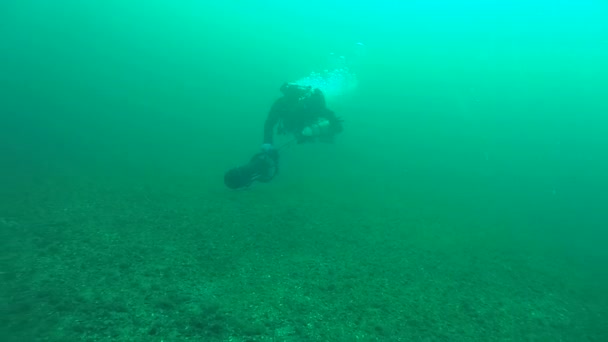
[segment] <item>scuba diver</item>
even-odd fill
[[[311,142],[316,140],[324,142],[333,142],[334,136],[342,131],[342,120],[336,117],[335,113],[327,108],[324,96],[320,89],[314,89],[310,86],[303,86],[295,84],[285,83],[280,88],[283,96],[275,101],[269,113],[264,126],[264,133],[263,150],[273,149],[273,144],[274,126],[279,125],[277,133],[281,135],[289,134],[293,134],[297,143]]]
[[[316,141],[329,143],[333,142],[336,134],[342,132],[342,120],[326,107],[325,98],[321,90],[308,86],[304,86],[291,83],[284,83],[280,89],[283,96],[275,101],[265,121],[262,151],[254,155],[246,165],[231,169],[225,174],[224,179],[226,186],[232,189],[239,189],[248,187],[255,181],[268,182],[274,178],[278,172],[279,149],[273,145],[275,128],[278,124],[277,133],[281,135],[290,134],[294,136],[293,140],[282,147],[295,142],[299,144]]]

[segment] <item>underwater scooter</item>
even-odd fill
[[[268,183],[277,175],[279,168],[279,151],[296,143],[301,143],[318,139],[322,141],[330,136],[331,133],[329,120],[322,118],[313,124],[304,128],[300,135],[286,143],[277,149],[272,149],[257,153],[251,158],[247,164],[228,170],[224,175],[224,182],[227,187],[231,189],[243,189],[249,187],[256,181],[264,183]]]
[[[227,171],[224,176],[224,182],[227,187],[231,189],[241,189],[246,188],[253,184],[256,181],[266,183],[271,181],[278,174],[278,163],[279,157],[278,150],[274,149],[269,151],[260,152],[254,155],[247,164],[233,168]]]

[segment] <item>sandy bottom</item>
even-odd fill
[[[344,196],[344,192],[264,185],[248,191],[230,192],[219,187],[203,191],[195,185],[149,186],[98,180],[76,181],[37,182],[6,191],[0,221],[0,336],[2,341],[485,341],[608,341],[608,274],[598,256],[569,251],[556,243],[542,243],[510,225],[445,214],[445,209],[428,205],[410,206],[380,197]]]

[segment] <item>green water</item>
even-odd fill
[[[608,176],[608,5],[601,1],[377,1],[360,4],[342,1],[73,1],[11,0],[0,3],[0,339],[7,341],[608,341]],[[281,172],[270,184],[256,184],[246,191],[230,191],[223,185],[223,172],[244,162],[261,147],[264,120],[283,82],[299,80],[332,67],[330,53],[345,57],[354,80],[327,103],[345,121],[345,129],[334,144],[295,145],[281,150]]]

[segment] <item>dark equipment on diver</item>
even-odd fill
[[[240,189],[249,187],[254,181],[257,181],[265,183],[270,181],[275,177],[278,172],[278,159],[279,155],[277,150],[272,150],[270,151],[262,152],[255,154],[247,164],[228,170],[224,176],[224,181],[226,186],[231,189]]]

